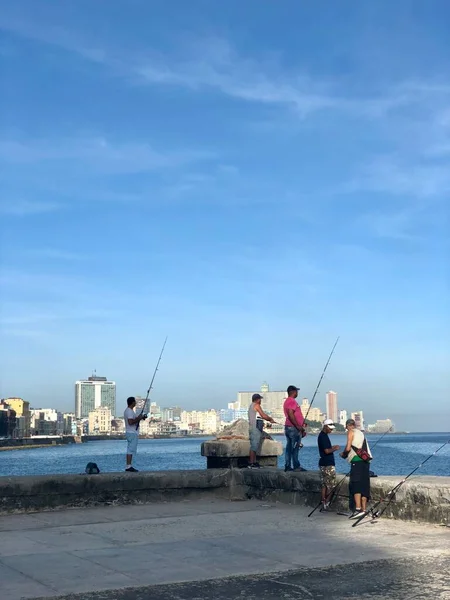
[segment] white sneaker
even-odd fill
[[[359,509],[360,510],[355,510],[351,516],[350,515],[349,519],[357,519],[366,515],[366,511]]]

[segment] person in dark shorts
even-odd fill
[[[345,449],[339,456],[346,459],[351,464],[349,488],[354,497],[355,509],[350,518],[355,519],[359,517],[366,512],[367,503],[370,498],[370,462],[361,458],[356,451],[364,449],[371,459],[370,449],[363,433],[357,428],[354,419],[348,419],[346,422],[347,436],[347,441]]]
[[[331,495],[336,485],[336,479],[335,460],[334,453],[340,449],[340,445],[332,445],[330,440],[329,435],[336,427],[331,419],[326,419],[323,423],[322,431],[319,433],[317,442],[320,456],[319,465],[321,476],[321,484],[322,510],[328,510]]]
[[[274,419],[268,415],[262,410],[261,401],[264,398],[259,394],[253,394],[252,399],[252,403],[248,410],[249,431],[250,449],[249,461],[248,468],[261,468],[257,460],[257,454],[260,449],[263,439],[271,436],[264,436],[263,427],[264,420],[273,423]]]

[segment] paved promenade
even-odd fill
[[[208,599],[225,600],[237,598],[256,599],[372,599],[450,599],[450,528],[383,520],[353,528],[344,516],[318,513],[307,520],[308,508],[285,505],[271,505],[256,501],[233,502],[217,500],[79,509],[0,517],[0,599],[7,600],[63,597],[72,600],[167,600]]]

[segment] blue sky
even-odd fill
[[[255,389],[266,379],[274,390],[295,382],[310,398],[336,335],[342,336],[317,403],[323,406],[326,389],[337,389],[341,407],[364,410],[369,419],[391,417],[404,429],[449,430],[449,275],[450,117],[450,9],[446,1],[421,2],[329,3],[253,0],[218,3],[206,1],[0,1],[2,92],[0,97],[1,229],[1,395],[22,395],[35,406],[52,405],[65,410],[73,408],[73,382],[95,370],[118,382],[118,399],[145,392],[164,337],[170,336],[153,397],[159,402],[200,408],[225,406],[238,390]]]

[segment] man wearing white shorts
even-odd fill
[[[134,397],[129,397],[127,400],[127,407],[124,412],[125,430],[127,443],[126,466],[126,472],[139,472],[132,465],[133,456],[137,453],[137,446],[139,434],[139,422],[147,417],[143,413],[137,416],[134,410],[136,405],[136,401]]]

